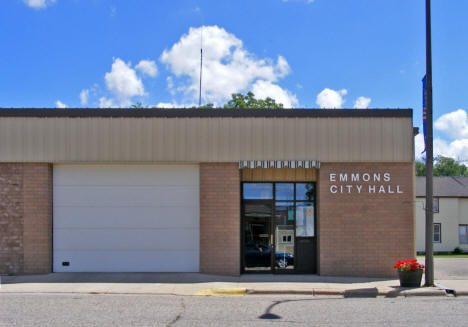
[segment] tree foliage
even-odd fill
[[[283,104],[277,102],[273,99],[269,97],[262,99],[256,99],[254,93],[249,92],[245,95],[240,93],[236,93],[232,94],[232,98],[227,103],[222,106],[222,108],[229,109],[239,109],[243,108],[254,109],[279,109],[283,108]],[[199,106],[195,106],[189,107],[192,109],[214,109],[214,103],[209,103]],[[144,106],[140,101],[135,104],[131,105],[131,108],[137,109],[152,108],[157,108],[155,107]]]
[[[269,97],[262,99],[256,99],[254,94],[251,92],[249,92],[245,95],[238,93],[232,94],[232,98],[224,106],[224,108],[246,108],[259,109],[257,108],[264,109],[278,109],[283,108],[283,104],[277,102],[273,99]]]
[[[435,164],[433,168],[433,176],[449,176],[464,177],[468,177],[468,167],[462,164],[458,164],[455,159],[449,157],[439,156],[434,159]],[[420,162],[416,162],[416,176],[426,176],[426,165]]]

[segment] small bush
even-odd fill
[[[463,254],[463,250],[459,247],[456,247],[453,252],[453,254]]]

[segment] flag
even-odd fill
[[[425,147],[423,153],[426,151],[426,127],[427,109],[427,105],[426,101],[427,97],[426,80],[426,75],[425,75],[422,80],[423,88],[423,126],[424,144]]]

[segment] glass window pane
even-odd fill
[[[275,206],[275,210],[276,222],[279,225],[284,225],[289,224],[294,225],[294,202],[276,202]]]
[[[303,237],[310,237],[315,236],[315,230],[314,203],[297,203],[296,208],[296,236]]]
[[[273,184],[271,183],[244,183],[243,186],[243,198],[246,199],[272,199],[273,197]]]
[[[460,225],[459,228],[459,240],[460,244],[468,244],[468,225]]]
[[[294,223],[295,211],[294,202],[277,202],[275,204],[275,250],[275,265],[276,269],[294,269]]]
[[[439,223],[435,223],[433,229],[433,242],[436,243],[440,243],[441,241],[441,224]]]
[[[314,200],[314,195],[315,191],[314,187],[314,183],[297,183],[296,186],[296,200],[310,200],[308,201]]]
[[[294,184],[292,183],[276,183],[275,186],[275,199],[278,200],[294,200]]]
[[[434,197],[433,200],[433,211],[434,213],[438,213],[439,211],[439,199],[438,197]]]

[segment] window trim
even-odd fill
[[[439,227],[439,231],[438,236],[439,234],[439,240],[437,241],[434,240],[434,236],[436,235],[435,228],[433,228],[433,243],[442,243],[442,236],[441,223],[434,223],[433,226],[435,227],[437,224]]]
[[[459,225],[459,230],[458,228],[459,234],[459,244],[464,245],[464,244],[468,244],[468,224],[459,224],[458,227]],[[460,239],[460,227],[465,227],[466,231],[465,234],[466,232],[467,237],[467,241],[466,243],[462,243]]]

